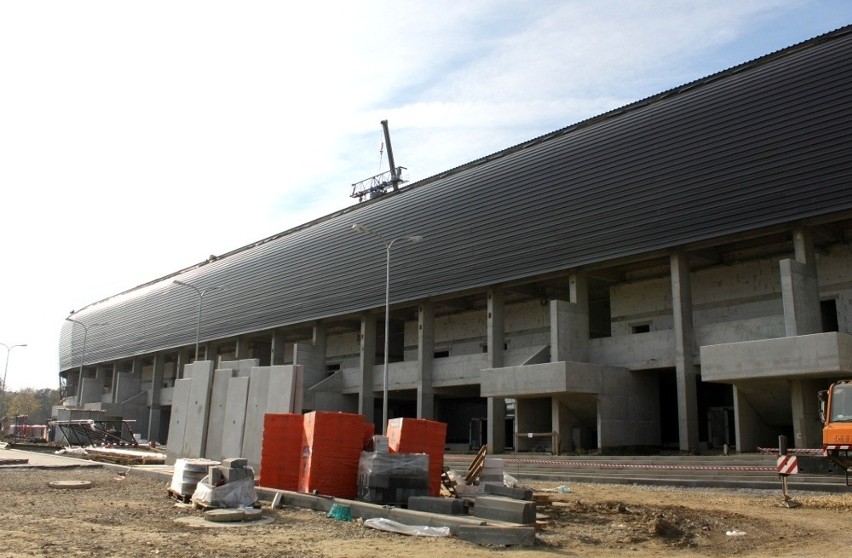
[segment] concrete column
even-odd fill
[[[293,364],[302,366],[303,374],[303,403],[306,408],[315,409],[312,393],[308,389],[326,378],[326,345],[327,335],[325,325],[318,322],[313,328],[311,342],[303,342],[295,343],[293,349]]]
[[[569,277],[570,301],[550,300],[550,309],[551,362],[569,361],[578,362],[587,362],[589,337],[588,290],[586,275],[574,274]]]
[[[795,260],[785,259],[780,262],[781,284],[786,336],[799,336],[822,332],[822,327],[817,270],[812,236],[809,228],[801,226],[793,230],[793,244]],[[819,384],[813,381],[793,380],[791,384],[791,404],[793,417],[794,443],[796,448],[818,447],[821,442],[821,427],[817,419],[818,415],[816,395],[820,388]]]
[[[504,299],[502,291],[495,289],[490,289],[487,294],[487,368],[503,368],[504,347],[505,343],[504,308]],[[505,425],[506,415],[504,398],[489,397],[487,403],[488,453],[496,454],[505,452]],[[516,418],[518,412],[516,406]]]
[[[675,359],[680,450],[685,451],[698,448],[698,429],[697,380],[698,370],[694,363],[694,354],[695,348],[690,273],[687,256],[682,253],[671,254],[670,261],[675,347]]]
[[[271,342],[271,361],[272,365],[281,365],[285,364],[286,360],[285,354],[286,350],[284,339],[283,331],[279,329],[273,331]]]
[[[235,360],[238,360],[251,358],[250,351],[250,347],[249,340],[244,337],[239,337],[235,343]]]
[[[733,386],[734,403],[736,448],[738,452],[756,452],[758,447],[764,446],[769,447],[777,445],[778,430],[767,425],[748,400],[747,395],[735,385]]]
[[[106,373],[107,375],[111,375],[110,390],[110,400],[114,403],[121,403],[122,400],[118,392],[119,376],[118,370],[120,366],[120,363],[115,363],[113,366],[111,371],[107,370]]]
[[[185,366],[191,362],[190,355],[190,351],[194,350],[194,346],[192,347],[186,347],[178,350],[178,354],[176,362],[176,374],[175,379],[181,379],[185,378]]]
[[[794,442],[796,448],[819,448],[822,443],[822,425],[819,419],[819,411],[817,394],[823,387],[820,381],[813,380],[792,380],[791,385],[791,395],[793,416]]]
[[[376,316],[371,314],[364,314],[361,320],[360,345],[360,370],[361,376],[358,407],[358,413],[364,415],[367,422],[374,422],[374,406],[373,375],[376,357]],[[383,432],[383,425],[376,431]]]
[[[165,357],[164,353],[156,353],[153,358],[153,363],[152,386],[150,396],[150,406],[148,426],[148,439],[159,442],[163,441],[158,439],[161,428],[162,409],[160,396],[163,382]],[[134,359],[134,373],[138,364],[141,375],[141,363],[138,359]]]
[[[793,233],[793,240],[795,260],[785,259],[780,262],[782,295],[785,321],[786,336],[797,336],[821,332],[822,325],[820,311],[819,290],[815,257],[812,237],[809,229],[805,227],[797,227]]]
[[[418,353],[417,402],[417,418],[428,419],[434,419],[434,395],[432,377],[434,354],[434,310],[431,302],[427,301],[419,304],[418,317]]]

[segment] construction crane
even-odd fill
[[[387,147],[389,170],[352,184],[352,192],[349,197],[356,198],[361,202],[366,198],[372,199],[386,193],[390,187],[393,191],[397,191],[400,184],[406,182],[403,178],[403,172],[407,169],[395,165],[387,120],[382,120],[381,124],[383,128],[385,143]]]

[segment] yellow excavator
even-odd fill
[[[828,390],[819,392],[820,418],[823,424],[823,441],[822,448],[825,456],[837,465],[840,469],[846,473],[846,484],[850,486],[850,471],[852,467],[852,427],[852,379],[835,382]]]

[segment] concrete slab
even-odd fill
[[[226,418],[222,428],[221,453],[224,458],[240,456],[242,449],[249,381],[249,377],[234,377],[229,379],[227,390],[225,409]]]
[[[236,369],[236,377],[249,377],[252,368],[259,366],[259,359],[239,359],[241,360],[225,361],[220,361],[218,368],[227,368]]]
[[[260,465],[261,449],[264,415],[267,411],[269,396],[270,379],[271,367],[253,367],[249,377],[249,387],[246,405],[245,422],[242,444],[242,450],[239,456],[246,458],[251,466],[255,471],[256,475],[260,476]]]
[[[167,462],[174,463],[177,458],[183,457],[184,438],[187,419],[187,412],[191,383],[191,379],[180,379],[175,381],[172,400],[169,430],[167,444]]]
[[[198,361],[186,366],[187,375],[191,380],[187,408],[182,457],[203,457],[205,453],[208,424],[210,400],[213,376],[213,361]]]
[[[269,368],[268,396],[265,413],[292,413],[295,388],[296,384],[294,366],[290,365],[278,365],[263,368]]]
[[[221,460],[225,457],[222,453],[222,445],[224,425],[227,417],[226,408],[228,387],[230,379],[234,377],[236,371],[231,368],[220,368],[213,371],[213,380],[210,400],[208,425],[205,456],[210,459]]]

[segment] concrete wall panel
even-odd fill
[[[226,410],[229,382],[237,372],[231,368],[221,368],[214,371],[210,402],[210,407],[205,456],[210,459],[221,460],[224,456],[222,452],[223,431],[226,419]]]
[[[225,419],[222,429],[221,452],[222,458],[242,457],[243,436],[245,424],[249,383],[249,377],[233,377],[228,380],[225,409]]]

